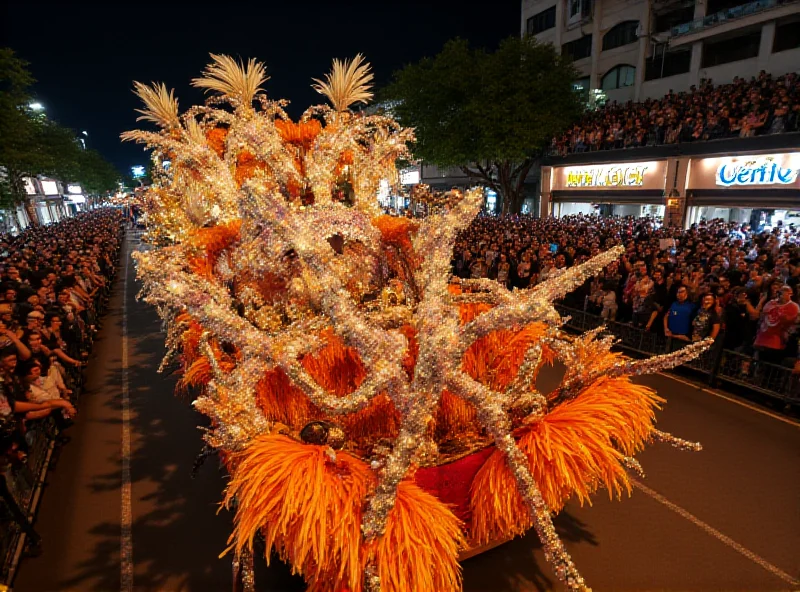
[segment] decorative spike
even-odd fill
[[[653,429],[651,433],[651,437],[653,441],[667,443],[680,450],[686,451],[697,452],[702,450],[702,444],[698,442],[693,442],[679,438],[668,433],[659,430]]]
[[[357,54],[353,60],[342,60],[334,59],[331,72],[325,76],[325,81],[314,79],[315,84],[311,86],[318,92],[326,97],[337,112],[344,112],[352,105],[356,103],[368,103],[372,98],[371,85],[373,78],[370,65],[366,62],[361,54]]]
[[[223,55],[211,54],[213,63],[207,66],[203,77],[193,79],[192,85],[199,88],[218,93],[235,102],[237,106],[243,106],[252,107],[252,102],[261,89],[261,85],[270,78],[266,75],[264,65],[252,58],[248,60],[246,64],[239,62],[228,56]]]
[[[145,109],[135,109],[140,115],[136,121],[150,121],[166,129],[176,128],[180,126],[178,115],[178,103],[174,96],[174,90],[168,90],[164,84],[153,83],[149,86],[139,82],[134,82],[134,91],[145,104]]]

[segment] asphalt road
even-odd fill
[[[79,418],[48,479],[36,526],[45,541],[41,557],[23,560],[14,588],[18,592],[109,592],[127,589],[122,586],[121,547],[130,540],[133,590],[160,592],[231,590],[230,558],[220,558],[230,531],[231,515],[218,509],[224,478],[211,458],[192,480],[190,470],[202,444],[197,426],[204,421],[185,401],[173,396],[174,380],[156,373],[164,349],[159,319],[148,306],[135,300],[136,286],[131,265],[126,292],[122,272],[88,372],[88,391],[82,399]],[[588,508],[570,504],[557,520],[558,528],[583,576],[596,591],[761,591],[800,590],[800,424],[662,375],[641,379],[669,400],[659,419],[659,428],[705,444],[702,453],[685,453],[660,444],[638,456],[646,472],[630,498],[612,502],[602,492]],[[463,563],[465,592],[515,592],[560,589],[546,564],[534,533],[528,534]],[[276,559],[270,567],[257,560],[258,591],[291,592],[305,590],[302,581]],[[126,380],[130,415],[130,538],[125,537],[122,519],[125,495],[122,485],[123,384]],[[128,371],[123,373],[123,297],[127,313]],[[542,380],[556,382],[558,370],[552,370]]]

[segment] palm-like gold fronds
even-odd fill
[[[206,143],[205,133],[203,129],[196,119],[190,118],[185,121],[186,134],[191,140],[198,144],[202,144]]]
[[[192,80],[193,86],[220,93],[244,105],[250,105],[255,97],[261,86],[268,78],[265,73],[265,65],[252,58],[248,60],[246,65],[242,62],[238,62],[229,56],[210,54],[214,62],[206,67],[203,77]]]
[[[328,99],[335,110],[339,112],[345,111],[351,105],[358,102],[366,103],[372,98],[371,85],[373,77],[369,63],[365,62],[363,55],[359,54],[351,61],[334,59],[331,72],[325,76],[325,81],[314,79],[313,88]]]
[[[178,117],[178,103],[174,96],[174,90],[168,90],[163,83],[159,84],[153,83],[149,86],[139,82],[134,82],[134,91],[145,104],[145,109],[136,109],[136,111],[142,115],[136,121],[144,120],[153,122],[162,127],[166,128],[177,127],[180,123]]]

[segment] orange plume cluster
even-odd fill
[[[290,120],[279,119],[275,121],[275,126],[283,142],[306,150],[310,149],[314,141],[322,130],[322,125],[318,120],[312,119],[295,123]]]
[[[620,497],[624,491],[630,493],[630,483],[621,459],[641,449],[651,431],[655,411],[663,401],[649,388],[631,383],[627,377],[601,378],[583,391],[580,396],[556,407],[537,422],[518,431],[517,438],[521,450],[527,455],[533,475],[549,508],[556,512],[560,511],[567,499],[574,493],[581,503],[591,503],[590,496],[600,487],[605,487],[611,496]],[[532,521],[505,458],[496,450],[475,476],[471,491],[472,519],[471,542],[476,546],[522,534],[532,526]]]
[[[224,157],[228,132],[227,128],[220,127],[216,127],[206,131],[205,135],[209,146],[220,158]]]
[[[191,239],[192,246],[198,251],[198,255],[189,259],[189,264],[194,272],[207,278],[212,278],[214,268],[220,256],[240,238],[241,221],[237,220],[226,224],[222,224],[207,228],[197,229]]]
[[[333,459],[325,446],[306,445],[281,435],[271,435],[258,438],[232,460],[235,468],[227,489],[224,504],[229,506],[235,498],[237,505],[234,530],[230,540],[231,548],[237,553],[252,548],[255,537],[260,531],[265,537],[268,562],[271,548],[308,582],[310,590],[317,592],[339,592],[344,586],[352,592],[361,592],[363,567],[371,556],[375,558],[383,590],[387,592],[404,592],[412,590],[435,590],[441,592],[455,592],[460,589],[460,571],[456,558],[464,543],[460,522],[444,504],[409,481],[401,483],[395,508],[390,517],[385,535],[376,542],[364,544],[361,534],[362,504],[368,490],[374,486],[374,478],[366,463],[345,452],[338,452]]]

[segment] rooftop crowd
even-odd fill
[[[563,300],[566,306],[600,315],[606,320],[622,322],[667,336],[675,346],[713,336],[727,348],[772,363],[794,366],[800,373],[800,305],[800,228],[778,226],[768,231],[756,232],[747,225],[714,220],[693,225],[689,230],[662,227],[654,218],[643,219],[578,215],[555,219],[478,217],[458,238],[452,262],[452,273],[461,278],[490,278],[516,289],[528,288],[619,243],[627,247],[624,256]]]
[[[559,155],[583,152],[691,142],[736,137],[783,133],[800,130],[800,81],[796,72],[774,78],[763,71],[758,76],[748,80],[737,77],[729,84],[714,86],[711,80],[704,80],[698,87],[692,86],[688,92],[674,93],[671,89],[665,97],[638,102],[613,103],[594,111],[587,112],[581,121],[571,127],[566,133],[552,140],[551,153]]]
[[[117,263],[122,236],[122,217],[114,210],[98,210],[81,214],[52,225],[29,228],[16,237],[0,235],[0,424],[0,471],[15,470],[26,463],[29,443],[25,433],[47,420],[48,429],[59,445],[69,441],[66,432],[77,412],[77,401],[83,382],[81,369],[85,366],[107,302]]]

